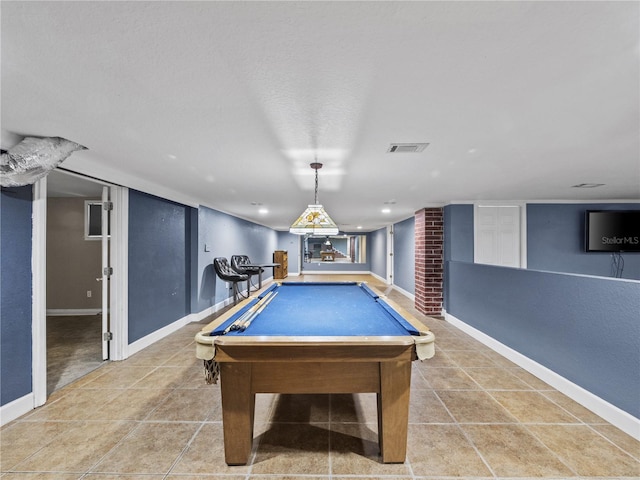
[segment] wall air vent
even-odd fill
[[[423,151],[430,143],[392,143],[386,153],[418,153]]]

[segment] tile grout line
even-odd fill
[[[163,476],[163,480],[167,478],[172,472],[172,471],[178,464],[180,462],[195,440],[195,439],[201,431],[205,425],[205,421],[201,421],[199,427],[195,431],[189,440],[183,448],[179,454],[170,466],[167,471]]]
[[[481,460],[485,465],[494,478],[497,478],[496,474],[493,469],[485,458],[478,449],[476,445],[464,430],[461,426],[458,420],[449,409],[436,390],[434,388],[433,392],[436,397],[446,411],[454,421],[454,423],[458,429],[458,430],[472,447]]]
[[[478,382],[465,371],[466,374],[479,386],[481,391],[490,396],[491,399],[495,402],[510,416],[517,421],[512,425],[518,425],[531,435],[549,452],[563,465],[576,476],[579,476],[577,472],[572,468],[555,452],[544,442],[528,428],[527,423],[523,422],[509,411],[506,407],[499,402],[491,392]],[[496,478],[498,478],[494,471],[477,449],[475,444],[460,425],[460,427],[464,436],[474,447],[494,476]],[[540,395],[556,404],[550,399],[543,394],[536,388],[526,382],[523,383],[532,388],[531,391]],[[582,423],[580,419],[575,416],[558,405],[561,409],[577,420],[580,423]],[[529,390],[515,390],[518,391],[522,391],[529,392]],[[539,423],[545,425],[550,425],[547,423]],[[453,362],[459,365],[454,359]],[[496,424],[494,421],[489,424]],[[465,367],[460,367],[464,370],[465,370]],[[570,425],[575,425],[575,423],[571,423]],[[459,422],[455,422],[459,425]]]
[[[583,477],[573,468],[566,462],[564,460],[558,453],[553,450],[540,438],[529,428],[527,424],[522,424],[523,428],[531,435],[549,452],[563,465],[577,477]]]
[[[128,438],[133,435],[134,432],[140,428],[141,428],[142,422],[136,421],[132,421],[137,424],[125,435],[118,441],[109,449],[92,465],[88,468],[84,475],[92,474],[92,469],[96,468],[108,455],[112,452],[123,442]],[[118,422],[130,422],[127,420],[121,420]],[[103,473],[101,472],[94,472],[97,473]]]

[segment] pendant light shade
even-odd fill
[[[314,162],[309,165],[315,170],[315,204],[307,206],[307,208],[290,227],[290,233],[301,235],[334,235],[338,234],[339,230],[336,224],[326,212],[321,204],[318,203],[318,169],[322,167],[322,163]]]
[[[322,205],[308,205],[307,209],[299,217],[290,228],[290,233],[305,235],[309,234],[314,235],[336,235],[339,231],[336,225],[326,212]]]

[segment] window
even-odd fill
[[[100,240],[102,235],[102,222],[103,206],[101,201],[85,201],[85,240]],[[110,237],[110,215],[108,221],[108,228],[107,237]]]

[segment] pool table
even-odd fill
[[[247,464],[253,441],[253,422],[256,393],[355,393],[372,392],[377,394],[379,443],[382,461],[386,463],[403,463],[406,455],[411,367],[412,360],[432,358],[434,351],[434,334],[409,313],[364,283],[350,282],[283,282],[273,284],[234,307],[201,330],[196,336],[196,356],[204,360],[207,367],[220,373],[223,419],[225,462],[230,465]]]

